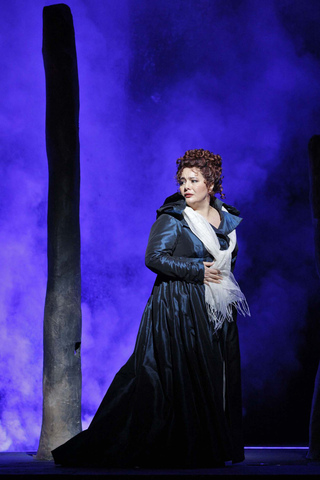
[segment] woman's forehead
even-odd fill
[[[184,177],[191,177],[195,176],[199,177],[200,175],[202,178],[202,175],[199,169],[200,168],[195,167],[189,168],[190,167],[186,167],[182,170],[181,174],[181,178]]]

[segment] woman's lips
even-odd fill
[[[184,195],[186,196],[184,197],[190,197],[194,195],[189,193]]]

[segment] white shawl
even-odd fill
[[[221,328],[225,320],[232,321],[232,305],[236,308],[238,312],[244,315],[246,314],[250,316],[249,308],[246,299],[234,277],[231,271],[231,256],[236,244],[236,233],[234,229],[228,236],[231,241],[227,250],[220,250],[220,245],[216,233],[210,224],[203,216],[187,206],[183,212],[183,215],[191,230],[200,240],[204,245],[207,251],[211,254],[215,261],[211,268],[220,270],[222,278],[220,283],[211,283],[205,286],[205,299],[209,321],[213,322],[215,331]],[[223,211],[227,211],[223,206]]]

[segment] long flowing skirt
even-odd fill
[[[243,462],[241,386],[238,332],[236,321],[226,322],[218,334],[213,332],[212,326],[207,319],[204,296],[204,285],[196,285],[180,281],[161,281],[157,280],[143,314],[133,354],[115,376],[88,429],[80,433],[52,452],[56,464],[73,466],[90,465],[116,467],[193,468],[209,468],[226,461]]]

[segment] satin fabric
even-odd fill
[[[216,335],[207,317],[203,282],[204,274],[203,262],[212,260],[202,243],[191,231],[181,215],[186,201],[179,193],[167,198],[163,206],[157,211],[158,217],[151,230],[146,253],[146,264],[157,276],[152,292],[144,311],[139,329],[133,354],[116,375],[88,429],[82,432],[52,452],[56,464],[75,466],[87,466],[175,468],[199,468],[212,467],[229,460],[240,462],[244,459],[242,435],[242,416],[239,343],[236,321],[226,323]],[[214,198],[213,203],[220,213],[222,223],[216,230],[222,250],[227,247],[228,239],[227,234],[240,223],[239,211]],[[233,268],[237,252],[237,246],[233,253]],[[223,213],[222,204],[229,211]]]

